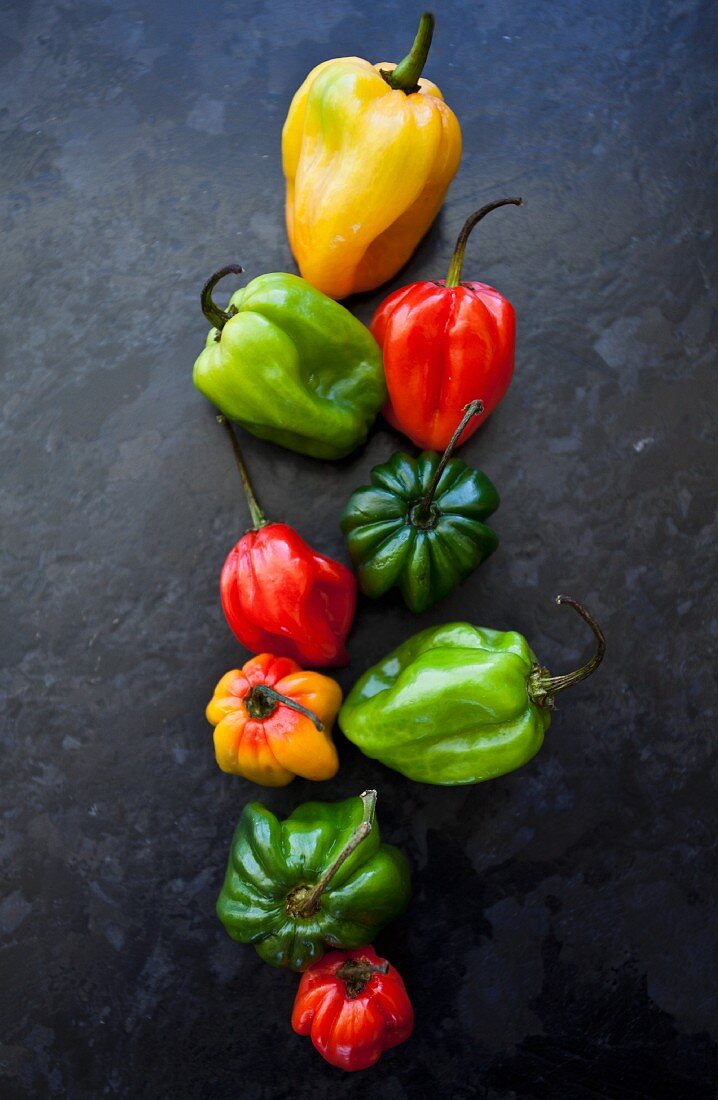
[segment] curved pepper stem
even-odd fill
[[[236,463],[239,470],[251,517],[253,530],[257,530],[266,525],[268,522],[256,498],[236,435],[228,419],[222,414],[218,414],[216,418],[218,423],[225,427],[231,442]]]
[[[211,325],[218,330],[218,338],[224,326],[237,311],[232,305],[227,311],[222,310],[213,300],[212,293],[216,285],[221,279],[230,274],[243,274],[243,268],[236,264],[230,264],[215,272],[207,281],[202,289],[200,299],[202,311]]]
[[[467,220],[461,230],[454,250],[445,282],[445,286],[450,288],[460,285],[465,251],[469,236],[476,225],[489,213],[496,209],[506,205],[523,206],[523,199],[519,197],[506,198],[489,203],[471,215]]]
[[[418,82],[426,62],[433,35],[435,24],[433,13],[426,12],[421,15],[419,27],[412,47],[408,55],[391,71],[380,70],[382,78],[395,90],[404,91],[407,95],[420,91]]]
[[[602,662],[605,653],[606,643],[602,629],[585,607],[571,597],[560,595],[555,598],[558,605],[566,604],[572,607],[590,627],[594,634],[597,644],[595,653],[585,664],[575,671],[557,676],[551,676],[549,670],[537,664],[531,670],[528,685],[529,696],[537,706],[553,709],[554,697],[557,693],[590,676]]]
[[[412,509],[411,522],[418,526],[426,526],[432,519],[431,509],[433,498],[444,470],[456,447],[462,433],[471,419],[484,412],[484,406],[481,400],[475,400],[464,406],[464,415],[456,429],[438,465],[426,494],[422,501]]]
[[[345,982],[347,998],[352,1000],[359,996],[367,984],[375,974],[387,974],[389,970],[389,964],[386,960],[380,964],[371,964],[367,958],[348,958],[335,972],[335,976]]]
[[[282,694],[265,684],[257,684],[252,687],[242,701],[251,718],[262,720],[271,716],[280,705],[286,706],[309,718],[320,732],[324,731],[324,725],[315,713],[289,697]]]
[[[300,887],[295,893],[295,900],[288,899],[290,909],[298,917],[309,918],[319,910],[321,897],[336,873],[353,852],[370,833],[372,828],[377,798],[377,790],[368,790],[359,795],[364,805],[362,820],[338,856],[313,887],[306,891]]]

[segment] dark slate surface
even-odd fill
[[[715,12],[695,0],[453,3],[442,6],[429,70],[464,125],[465,157],[441,218],[396,284],[443,274],[454,237],[468,211],[503,193],[522,193],[526,209],[497,213],[473,237],[466,273],[498,285],[513,301],[520,317],[517,377],[500,410],[462,454],[486,470],[501,490],[500,550],[457,595],[417,622],[395,599],[360,606],[343,686],[417,627],[463,617],[525,632],[542,660],[560,672],[589,649],[582,624],[551,603],[558,590],[582,597],[606,626],[610,652],[602,673],[564,699],[540,756],[520,772],[481,787],[452,790],[412,785],[341,743],[342,771],[320,794],[340,798],[376,784],[383,833],[409,853],[416,884],[410,911],[376,940],[404,974],[418,1013],[415,1035],[369,1075],[341,1076],[288,1027],[296,981],[227,939],[213,913],[232,829],[244,802],[262,792],[216,771],[203,709],[217,678],[245,657],[226,628],[218,601],[217,572],[247,520],[226,442],[190,378],[206,329],[196,301],[200,283],[217,265],[240,260],[249,275],[293,267],[285,236],[278,138],[290,96],[312,64],[350,52],[379,60],[403,54],[418,13],[348,0],[263,4],[214,0],[18,0],[2,5],[2,231],[4,540],[2,926],[2,1097],[284,1098],[342,1096],[534,1098],[709,1098],[716,1072],[715,523],[715,334],[710,144],[715,103]],[[365,449],[341,465],[321,464],[246,437],[246,451],[267,511],[294,524],[322,551],[344,556],[336,520],[345,497],[401,440],[380,423]],[[281,813],[318,792],[300,780],[265,800]],[[368,320],[379,293],[353,304]]]

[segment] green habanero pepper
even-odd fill
[[[380,928],[404,910],[411,894],[409,865],[399,849],[381,842],[374,814],[377,795],[374,790],[338,803],[309,802],[300,806],[282,823],[261,803],[250,803],[244,809],[233,838],[225,880],[217,902],[217,914],[232,940],[253,944],[261,958],[272,965],[302,971],[323,956],[326,947],[352,949],[370,943]]]
[[[600,664],[605,651],[605,636],[591,615],[571,597],[559,596],[556,602],[573,607],[592,629],[597,641],[597,651],[587,663],[574,672],[554,677],[540,664],[523,636],[516,632],[502,632],[459,622],[426,629],[409,639],[362,676],[347,697],[338,717],[343,733],[367,755],[415,780],[438,785],[466,785],[494,778],[519,768],[538,752],[550,722],[555,694],[590,675]]]
[[[362,443],[386,395],[381,350],[370,332],[349,311],[294,274],[272,273],[257,277],[231,297],[227,311],[221,310],[211,298],[215,286],[224,275],[242,273],[240,265],[230,265],[215,273],[202,288],[201,301],[203,312],[212,325],[204,350],[194,364],[193,384],[226,416],[257,436],[313,457],[332,460],[344,457]]]
[[[465,407],[465,413],[441,459],[435,451],[424,451],[415,459],[401,451],[371,470],[371,485],[358,488],[346,503],[340,522],[361,590],[370,597],[379,597],[393,586],[398,586],[409,609],[416,613],[425,611],[450,594],[467,577],[498,547],[498,535],[483,522],[499,505],[499,494],[487,476],[451,455],[469,420],[483,411],[483,402],[476,400]]]

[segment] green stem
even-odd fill
[[[389,964],[386,960],[380,964],[373,964],[363,957],[347,959],[335,972],[335,976],[345,982],[347,999],[356,999],[361,993],[366,985],[375,974],[387,974],[389,970]]]
[[[268,523],[264,514],[256,498],[236,435],[228,419],[222,414],[218,414],[216,418],[218,423],[225,427],[231,442],[235,459],[241,478],[251,517],[253,530],[257,530]]]
[[[484,406],[481,400],[475,400],[464,406],[464,415],[456,429],[438,465],[426,494],[422,501],[412,510],[411,518],[413,523],[420,526],[430,518],[433,498],[444,470],[456,447],[462,433],[471,419],[484,412]]]
[[[421,15],[419,27],[412,47],[408,55],[391,71],[381,70],[381,75],[391,88],[402,91],[408,95],[419,91],[419,80],[426,62],[434,31],[435,21],[433,14],[426,12]]]
[[[558,605],[565,604],[573,608],[590,627],[596,639],[596,651],[588,661],[575,671],[557,676],[552,676],[547,669],[537,664],[532,667],[529,679],[529,695],[533,702],[542,707],[553,708],[554,698],[557,693],[590,676],[600,665],[605,655],[606,643],[602,629],[585,607],[571,597],[560,595],[555,598]]]
[[[317,882],[303,897],[301,901],[296,907],[296,911],[299,916],[306,918],[312,916],[319,908],[319,899],[336,873],[346,860],[370,833],[372,828],[377,798],[377,790],[367,790],[360,795],[364,807],[362,820],[338,856]]]
[[[523,198],[505,198],[488,204],[471,215],[465,223],[458,237],[445,282],[445,287],[454,287],[460,284],[465,251],[468,239],[474,227],[489,213],[496,209],[506,205],[522,206]]]
[[[218,282],[228,274],[240,274],[244,271],[240,265],[230,264],[215,272],[207,281],[202,289],[200,298],[202,311],[209,322],[220,334],[224,326],[237,311],[232,305],[227,311],[222,310],[213,300],[212,293]]]
[[[324,730],[324,725],[315,713],[292,699],[278,692],[266,684],[255,684],[243,699],[244,706],[252,718],[262,720],[272,715],[280,705],[286,706],[300,713],[309,718],[320,732]]]

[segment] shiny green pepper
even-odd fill
[[[398,848],[381,842],[375,816],[376,790],[338,803],[309,802],[300,806],[283,823],[257,801],[246,805],[233,837],[225,880],[217,902],[217,914],[232,940],[251,944],[265,962],[302,971],[323,955],[326,947],[354,949],[371,942],[381,927],[404,910],[410,897],[410,873],[406,859]]]
[[[449,595],[499,545],[496,533],[482,522],[498,508],[499,496],[489,477],[450,456],[470,419],[484,410],[481,401],[470,402],[442,458],[434,451],[424,451],[416,460],[404,453],[396,453],[385,463],[371,469],[371,485],[357,489],[348,500],[340,521],[361,590],[370,597],[378,597],[397,585],[409,609],[421,613]]]
[[[350,692],[340,712],[339,723],[345,735],[367,755],[417,781],[443,785],[473,784],[508,773],[528,762],[540,748],[550,721],[555,694],[593,673],[603,658],[606,643],[600,627],[584,608],[570,597],[559,596],[556,601],[573,607],[592,628],[598,644],[594,656],[577,671],[554,677],[540,664],[523,635],[456,623],[426,629],[412,637],[363,675]]]
[[[349,311],[294,274],[274,273],[259,276],[231,297],[227,311],[221,310],[211,298],[215,285],[224,275],[243,271],[238,265],[229,265],[213,275],[202,290],[202,310],[212,325],[204,350],[195,362],[193,376],[196,387],[227,417],[254,434],[298,452],[324,459],[341,459],[361,444],[386,397],[381,351],[373,336]]]

